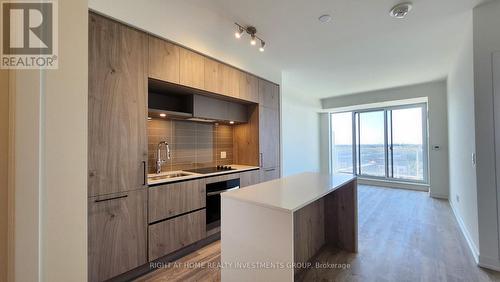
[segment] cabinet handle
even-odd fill
[[[260,153],[260,166],[263,167],[263,153]]]
[[[277,169],[274,168],[272,169],[266,169],[263,171],[268,172],[274,171]]]
[[[142,161],[143,167],[143,185],[146,185],[147,181],[146,165],[146,161]]]
[[[128,195],[121,195],[123,196],[119,196],[105,199],[95,200],[95,204],[96,203],[107,201],[119,199],[128,197]]]

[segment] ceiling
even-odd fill
[[[320,98],[419,83],[445,78],[464,35],[463,30],[471,20],[471,9],[479,4],[482,0],[413,0],[414,7],[407,19],[393,19],[388,14],[390,8],[399,2],[395,0],[266,0],[247,1],[243,0],[151,0],[146,3],[139,1],[126,1],[132,18],[138,14],[136,10],[149,8],[154,13],[162,13],[166,16],[153,22],[169,25],[173,23],[181,32],[172,35],[174,40],[191,47],[197,42],[205,42],[192,48],[242,67],[248,67],[250,71],[271,69],[281,71],[287,87],[305,96]],[[259,36],[267,42],[266,51],[262,54],[248,43],[248,37],[238,41],[234,37],[234,21],[244,24],[251,24],[257,27]],[[110,13],[122,8],[124,1],[92,0],[88,2],[98,9],[102,2],[108,2]],[[317,18],[323,14],[332,14],[333,20],[328,23],[320,23]]]

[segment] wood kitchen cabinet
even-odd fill
[[[239,83],[239,97],[240,99],[256,103],[259,103],[259,79],[253,75],[242,72],[240,72]]]
[[[240,71],[237,69],[233,67],[227,65],[223,65],[222,88],[222,93],[223,95],[235,98],[239,98],[239,94],[240,88],[239,84],[240,82]]]
[[[186,181],[181,182],[150,187],[148,196],[149,200],[149,221],[150,223],[202,208],[206,207],[206,191],[204,179],[198,179],[194,180]]]
[[[205,60],[203,56],[197,53],[191,51],[184,48],[180,48],[180,84],[194,88],[201,89],[205,89]]]
[[[260,171],[260,177],[259,181],[262,182],[270,181],[276,179],[280,178],[280,168],[278,167],[274,167],[272,168],[261,168]]]
[[[241,172],[240,175],[240,187],[244,187],[254,185],[259,183],[260,181],[260,171],[258,170],[252,170],[254,171],[249,171]]]
[[[156,259],[180,249],[206,237],[206,209],[201,210],[160,222],[149,226],[149,233],[148,237],[149,247],[149,261],[152,261]]]
[[[90,12],[89,19],[89,55],[88,148],[88,190],[89,196],[95,196],[139,189],[146,186],[145,177],[147,158],[147,68],[147,60],[148,36],[144,33]]]
[[[259,102],[261,106],[263,106],[274,109],[279,109],[279,86],[275,84],[262,79],[259,79]]]
[[[160,80],[175,83],[179,83],[180,57],[180,48],[177,46],[171,43],[153,36],[149,36],[149,77]]]
[[[89,281],[103,281],[118,275],[141,265],[147,262],[147,193],[146,189],[89,198],[88,203],[88,273]]]
[[[211,92],[234,98],[238,98],[240,90],[240,71],[232,67],[216,61],[209,58],[205,58],[205,90]]]
[[[259,134],[260,160],[260,164],[261,168],[275,168],[279,166],[280,158],[280,134],[279,136],[280,128],[279,111],[276,109],[268,108],[260,105],[259,109],[260,115],[259,124],[260,124],[259,128],[260,130]]]

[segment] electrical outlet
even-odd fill
[[[472,164],[474,168],[476,165],[476,153],[472,153]]]
[[[221,151],[220,153],[220,157],[221,159],[225,159],[227,157],[226,152],[227,151]]]
[[[460,198],[459,195],[456,195],[456,201],[457,203],[460,202]]]

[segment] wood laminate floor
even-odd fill
[[[477,267],[447,201],[430,198],[427,193],[422,192],[365,186],[360,185],[358,190],[359,226],[359,253],[353,254],[325,248],[316,258],[314,262],[320,262],[324,268],[311,268],[298,278],[303,281],[466,281],[500,281],[500,273],[486,270]],[[137,281],[220,281],[220,270],[212,266],[220,262],[220,242],[216,242],[181,259],[169,267],[162,268],[143,277]]]

